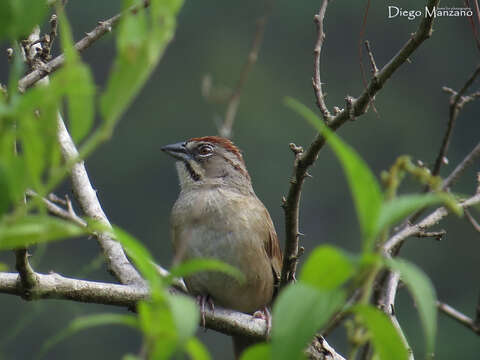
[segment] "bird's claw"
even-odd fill
[[[264,319],[266,322],[266,335],[269,336],[272,324],[272,321],[270,312],[267,306],[265,306],[260,310],[256,311],[253,315],[254,318]]]
[[[198,295],[196,298],[197,302],[200,307],[201,316],[202,322],[201,324],[205,331],[207,330],[206,327],[206,322],[205,313],[206,313],[205,309],[205,305],[208,304],[209,307],[212,312],[214,312],[214,304],[212,298],[208,295]]]

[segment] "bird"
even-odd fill
[[[267,209],[256,195],[241,152],[229,139],[217,136],[204,136],[165,146],[160,148],[175,159],[180,186],[180,193],[172,209],[170,223],[171,236],[174,250],[174,263],[182,263],[191,259],[210,258],[219,260],[239,269],[245,275],[245,281],[241,282],[221,272],[198,272],[186,277],[185,284],[190,293],[203,301],[207,299],[220,306],[249,314],[253,314],[262,309],[268,314],[268,309],[277,293],[282,267],[282,255],[274,225]],[[256,341],[243,337],[233,336],[234,352],[237,359],[246,347]]]

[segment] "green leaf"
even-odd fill
[[[119,24],[117,43],[118,55],[116,59],[104,93],[101,98],[101,113],[108,127],[111,128],[135,97],[158,62],[166,47],[173,36],[176,23],[176,15],[183,3],[183,0],[171,0],[167,1],[153,0],[150,5],[150,19],[142,6],[134,15],[128,11]],[[128,7],[134,2],[126,0],[124,8]]]
[[[187,342],[185,346],[185,352],[189,355],[190,359],[195,360],[210,360],[211,358],[209,353],[206,347],[197,339],[193,337],[187,341]]]
[[[394,271],[399,273],[403,282],[406,284],[414,299],[417,306],[424,331],[426,340],[426,347],[428,353],[433,353],[434,351],[437,325],[437,316],[436,297],[435,290],[431,281],[428,277],[422,270],[412,263],[406,261],[405,259],[387,259],[386,264]]]
[[[62,47],[63,52],[65,57],[65,66],[76,63],[80,59],[76,49],[75,50],[73,38],[71,30],[69,23],[62,6],[58,5],[57,8],[57,12],[60,34],[60,39]]]
[[[144,359],[140,357],[132,354],[127,354],[122,357],[122,360],[142,360]]]
[[[8,169],[4,166],[0,159],[0,194],[2,194],[0,197],[0,217],[7,211],[9,207],[12,202],[12,196],[10,188],[10,177],[8,173]]]
[[[167,281],[171,282],[174,277],[186,277],[198,272],[205,271],[214,271],[221,272],[232,277],[234,279],[240,282],[245,282],[245,277],[243,273],[235,267],[216,259],[191,259],[172,268],[170,272],[170,275]]]
[[[8,270],[8,266],[6,264],[2,263],[0,263],[0,272],[4,272]]]
[[[165,297],[157,296],[148,301],[141,301],[138,305],[139,320],[142,331],[146,338],[146,343],[148,347],[147,351],[152,359],[170,359],[177,348],[178,342],[176,324],[168,303]],[[158,293],[163,295],[163,292]]]
[[[181,345],[194,335],[198,325],[200,317],[198,307],[192,298],[182,295],[175,295],[168,294],[167,298],[176,327],[178,340]]]
[[[286,98],[286,105],[298,113],[313,125],[318,131],[322,133],[340,161],[345,172],[354,201],[357,215],[364,239],[364,251],[372,251],[373,245],[373,236],[382,203],[382,194],[378,183],[368,166],[355,150],[345,143],[319,119],[319,117],[308,108],[296,100],[291,98]]]
[[[60,7],[59,9],[59,22],[62,47],[65,55],[66,62],[62,70],[54,78],[65,92],[68,98],[70,131],[74,140],[77,142],[81,141],[88,133],[92,127],[94,118],[94,100],[95,88],[93,78],[89,68],[80,62],[80,58],[75,48],[73,39],[68,21]]]
[[[30,215],[22,218],[15,223],[9,224],[4,222],[0,224],[0,250],[20,248],[43,242],[46,242],[79,236],[88,233],[88,229],[54,217],[38,215]]]
[[[16,40],[29,35],[35,25],[41,25],[47,12],[47,6],[46,1],[40,0],[2,0],[0,3],[0,39],[8,38],[11,40]]]
[[[380,360],[408,360],[408,352],[400,336],[394,327],[392,323],[388,318],[385,313],[369,305],[356,305],[350,309],[359,317],[357,319],[368,329],[376,354],[378,355]]]
[[[22,96],[18,100],[14,105],[12,110],[17,121],[18,127],[18,136],[20,140],[22,151],[19,155],[25,162],[26,175],[28,186],[34,188],[38,193],[42,193],[42,183],[45,178],[44,173],[47,169],[51,172],[60,162],[60,152],[58,142],[56,141],[57,123],[57,113],[61,98],[61,91],[51,83],[50,85],[43,85],[30,89]]]
[[[162,285],[161,279],[155,267],[153,258],[148,250],[136,239],[125,231],[118,227],[114,227],[114,232],[116,240],[121,243],[129,256],[142,275],[146,278],[149,283],[151,288],[152,296],[159,292]]]
[[[435,205],[444,202],[450,197],[446,194],[438,194],[430,193],[426,194],[404,195],[396,197],[389,201],[383,203],[376,225],[374,234],[375,236],[388,227],[402,220],[411,214],[427,206]]]
[[[350,278],[354,271],[354,267],[348,257],[340,250],[332,246],[324,245],[316,248],[310,255],[303,266],[301,270],[299,279],[303,282],[311,285],[321,290],[332,290],[340,286]]]
[[[240,359],[241,360],[264,360],[271,359],[271,348],[270,344],[262,343],[261,344],[257,344],[253,346],[251,346],[244,351]]]
[[[136,317],[132,315],[126,315],[107,313],[90,315],[77,318],[72,321],[67,328],[58,333],[45,342],[38,355],[38,358],[42,358],[53,346],[79,332],[93,327],[109,325],[121,325],[138,329],[138,322]]]
[[[279,294],[273,309],[272,348],[272,358],[278,360],[291,360],[304,358],[303,351],[314,335],[342,305],[345,299],[345,294],[342,290],[327,292],[321,291],[309,285],[299,282],[289,286]]]

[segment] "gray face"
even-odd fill
[[[240,177],[250,181],[249,176],[242,158],[237,149],[228,140],[216,141],[208,141],[199,139],[200,140],[191,140],[165,146],[161,149],[182,163],[178,168],[182,183],[193,181],[194,182],[213,180],[218,180],[230,178],[238,181]],[[185,174],[191,179],[183,179]],[[214,137],[207,137],[206,139],[217,139]]]

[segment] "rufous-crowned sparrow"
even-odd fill
[[[213,258],[218,259],[239,269],[245,276],[245,282],[241,283],[220,272],[200,272],[185,278],[186,287],[193,295],[211,298],[215,304],[228,308],[251,314],[260,309],[265,308],[271,303],[280,275],[282,263],[282,256],[275,229],[268,211],[255,194],[242,156],[239,150],[230,140],[215,136],[207,136],[165,146],[161,149],[177,160],[177,168],[181,189],[180,194],[172,209],[171,220],[171,231],[176,261],[184,261],[197,258]],[[237,357],[248,343],[245,339],[234,338],[235,352]]]

